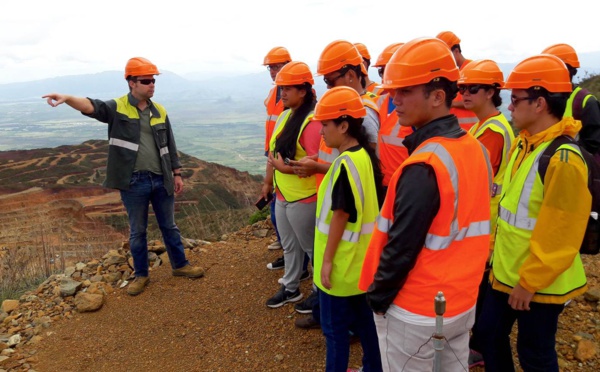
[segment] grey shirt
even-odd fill
[[[367,134],[368,140],[371,143],[378,143],[378,133],[380,125],[378,112],[369,107],[365,107],[367,114],[362,124]]]
[[[151,111],[148,105],[143,111],[139,111],[140,119],[140,142],[134,169],[134,171],[149,171],[156,174],[162,174],[162,170],[160,160],[160,156],[158,150],[150,124],[150,119]]]

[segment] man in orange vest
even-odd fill
[[[435,351],[430,339],[436,328],[435,297],[441,291],[446,298],[443,331],[446,342],[440,360],[445,370],[453,371],[466,369],[469,351],[469,329],[473,325],[478,288],[488,254],[490,203],[492,175],[487,149],[459,126],[457,118],[449,113],[459,73],[451,52],[441,40],[434,38],[417,38],[403,45],[396,51],[386,66],[383,79],[383,88],[392,92],[399,120],[402,125],[417,128],[403,141],[410,155],[393,175],[366,254],[358,288],[367,291],[367,300],[374,313],[384,371],[432,371]]]
[[[452,31],[443,31],[438,34],[437,38],[443,41],[450,49],[458,67],[460,71],[471,61],[463,56],[460,44],[461,40]],[[477,116],[469,110],[465,108],[461,93],[458,93],[452,103],[452,107],[450,112],[458,118],[460,126],[464,129],[468,131],[472,126],[478,122]]]

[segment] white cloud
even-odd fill
[[[0,83],[4,83],[111,70],[122,70],[128,58],[135,56],[146,56],[162,69],[182,74],[197,71],[229,71],[236,73],[262,71],[262,59],[270,48],[277,45],[287,46],[293,58],[315,66],[321,51],[331,41],[341,39],[365,43],[374,59],[389,44],[424,36],[434,36],[441,30],[451,30],[461,37],[464,55],[470,59],[489,58],[501,62],[515,62],[537,53],[552,43],[565,42],[574,46],[579,53],[599,50],[595,27],[597,15],[591,10],[596,2],[585,0],[577,3],[576,11],[569,15],[566,7],[539,1],[508,0],[493,3],[470,0],[451,2],[444,0],[414,1],[386,1],[340,0],[299,2],[270,0],[192,2],[187,0],[131,2],[120,0],[92,2],[70,0],[44,1],[6,1],[0,14]]]

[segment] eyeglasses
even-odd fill
[[[511,100],[511,104],[515,107],[517,103],[524,100],[528,100],[531,101],[536,99],[536,97],[527,96],[523,97],[517,97],[513,95],[512,94],[510,98]]]
[[[378,69],[378,73],[381,78],[383,78],[384,73],[385,69],[385,67],[379,67]]]
[[[346,70],[340,70],[340,75],[334,78],[328,78],[324,76],[323,79],[327,86],[331,86],[331,87],[335,86],[336,81],[343,77],[348,71],[348,69],[344,69]]]
[[[281,70],[282,67],[283,69],[284,64],[274,64],[272,65],[268,65],[267,68],[270,71],[277,71]]]
[[[146,85],[155,84],[156,80],[153,78],[149,79],[140,79],[135,81],[138,82],[143,85]]]
[[[469,93],[473,95],[478,93],[480,89],[484,88],[485,86],[480,84],[476,84],[474,85],[462,85],[458,87],[460,94],[463,94],[468,91]]]

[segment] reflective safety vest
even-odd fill
[[[466,109],[453,107],[450,109],[450,113],[455,115],[459,121],[459,125],[466,131],[469,131],[471,127],[477,123],[478,119],[476,115],[471,111]],[[457,93],[457,96],[454,101],[457,102],[462,102],[462,95],[459,93]]]
[[[381,255],[388,242],[388,230],[393,226],[397,184],[406,166],[418,163],[424,163],[432,167],[435,173],[440,196],[440,207],[429,228],[424,246],[393,303],[401,308],[413,313],[434,318],[434,297],[442,290],[447,301],[445,316],[450,317],[463,313],[475,305],[479,286],[488,254],[490,204],[490,193],[492,182],[492,171],[487,151],[483,145],[469,134],[456,139],[440,137],[434,137],[423,142],[399,168],[392,178],[366,255],[359,284],[360,289],[366,290],[372,282],[378,267]]]
[[[498,214],[498,205],[500,198],[504,176],[508,164],[511,145],[515,137],[512,129],[505,116],[501,113],[489,118],[482,124],[478,123],[474,126],[469,131],[475,138],[479,138],[487,129],[499,134],[504,138],[502,155],[500,165],[496,174],[493,179],[493,183],[491,199],[491,215],[490,219],[491,223],[491,234],[494,234],[496,226],[496,221]]]
[[[589,98],[593,96],[591,93],[586,95],[581,102],[581,106],[578,111],[575,110],[573,106],[575,102],[576,95],[583,89],[581,87],[577,86],[572,92],[567,102],[565,111],[563,117],[572,117],[577,120],[581,120],[581,117],[574,117],[576,116],[580,116],[580,114],[574,115],[578,112],[580,113],[585,106]]]
[[[318,193],[316,220],[314,252],[314,284],[326,293],[337,296],[350,296],[364,293],[357,287],[365,255],[371,236],[379,209],[372,165],[370,157],[364,148],[357,151],[348,151],[341,154],[333,163],[325,176]],[[352,190],[357,216],[356,222],[347,222],[333,260],[333,267],[330,278],[333,289],[329,290],[323,287],[320,274],[328,238],[331,220],[333,216],[332,205],[332,198],[333,188],[339,176],[341,167],[345,167]]]
[[[265,127],[265,152],[269,151],[269,147],[272,135],[275,127],[276,121],[279,115],[283,112],[284,108],[283,102],[281,100],[277,101],[277,91],[278,87],[274,86],[270,91],[267,97],[264,102],[266,108],[267,116]]]
[[[315,175],[302,178],[294,174],[288,174],[280,172],[275,169],[273,171],[273,184],[281,194],[287,202],[293,202],[306,199],[316,194],[316,184]],[[278,156],[276,152],[276,141],[286,124],[292,112],[289,108],[280,114],[277,120],[270,144],[269,151],[272,152],[274,157]],[[296,141],[296,153],[293,160],[299,160],[307,155],[306,150],[300,145],[300,139],[305,128],[312,120],[314,113],[310,112],[303,122]]]
[[[396,111],[393,111],[388,114],[389,104],[392,98],[389,94],[379,97],[379,107],[380,129],[378,133],[377,156],[380,160],[381,168],[383,175],[383,186],[387,187],[393,174],[397,169],[409,156],[407,148],[403,144],[404,139],[413,132],[413,128],[400,125]]]
[[[524,159],[512,177],[510,171],[505,172],[503,190],[499,206],[499,214],[493,260],[493,279],[506,286],[513,288],[520,281],[519,269],[528,257],[530,253],[530,241],[544,197],[544,185],[538,174],[538,166],[541,155],[552,141],[548,141],[538,146],[529,156]],[[551,285],[535,293],[532,301],[542,303],[563,303],[579,294],[577,290],[586,286],[586,277],[580,255],[577,254],[570,267],[557,277]],[[579,148],[570,144],[564,144],[558,149],[568,149],[583,158]],[[518,151],[514,151],[506,168],[511,171],[518,156]]]
[[[370,92],[378,96],[382,95],[384,91],[382,88],[378,88],[379,83],[373,82],[366,87],[367,92]]]
[[[324,139],[321,137],[320,145],[319,150],[317,162],[321,164],[326,164],[330,165],[339,155],[339,151],[337,149],[333,149],[326,146]],[[379,115],[378,96],[370,92],[365,92],[361,97],[364,106],[373,109]],[[319,187],[323,179],[324,175],[318,172],[316,175],[317,188]]]

